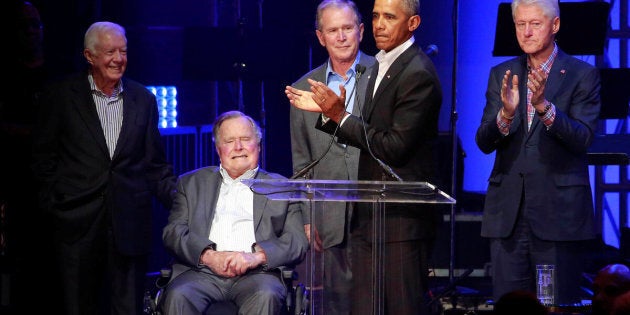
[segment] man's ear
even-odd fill
[[[421,23],[421,17],[418,15],[414,15],[410,17],[407,22],[409,31],[412,32],[416,30],[419,26]]]
[[[326,47],[326,43],[324,39],[324,35],[322,31],[318,30],[316,30],[316,35],[321,46]]]
[[[552,22],[552,30],[553,34],[557,34],[560,28],[560,18],[556,16]]]
[[[93,57],[89,49],[84,49],[83,54],[89,64],[93,65]]]

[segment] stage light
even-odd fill
[[[156,96],[159,118],[158,123],[158,127],[163,128],[173,128],[177,127],[177,94],[177,90],[175,86],[147,86],[147,89]]]

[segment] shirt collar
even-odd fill
[[[545,62],[540,65],[539,68],[543,70],[548,75],[550,71],[556,56],[557,56],[558,52],[558,48],[557,44],[554,43],[554,49],[550,55]],[[529,63],[529,57],[528,59],[528,69],[532,68],[531,67]]]
[[[376,58],[379,63],[388,62],[386,63],[391,63],[415,42],[415,37],[412,35],[409,39],[400,45],[388,52],[381,50],[376,54]]]
[[[88,75],[88,80],[90,84],[91,88],[91,91],[96,92],[98,92],[104,95],[106,95],[104,92],[97,87],[94,81],[93,75],[90,72]],[[122,80],[119,80],[119,81],[114,89],[114,92],[111,97],[114,98],[118,97],[119,94],[123,92],[123,89]]]
[[[359,50],[357,54],[353,63],[346,73],[346,77],[349,79],[355,75],[355,70],[358,63],[360,59],[361,52]],[[327,64],[326,72],[327,76],[326,77],[327,82],[325,83],[328,83],[328,78],[332,75],[340,75],[333,71],[331,62],[329,57]]]
[[[248,170],[240,176],[238,178],[234,179],[230,176],[229,175],[225,169],[220,164],[220,175],[221,173],[223,179],[223,183],[229,185],[236,183],[241,183],[239,182],[243,179],[251,179],[255,177],[257,173],[259,168],[258,166],[253,169]]]

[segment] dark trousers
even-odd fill
[[[232,301],[238,309],[238,314],[259,315],[265,314],[270,315],[281,314],[287,294],[286,288],[275,271],[264,272],[259,270],[249,272],[242,276],[226,278],[202,271],[190,269],[173,278],[166,288],[162,308],[164,314],[175,315],[181,315],[204,314],[209,307],[225,301]]]
[[[517,223],[511,236],[507,238],[494,238],[490,240],[492,268],[493,297],[496,302],[502,295],[515,290],[524,290],[536,293],[536,264],[554,264],[556,271],[556,304],[567,304],[580,302],[580,283],[587,255],[586,250],[589,246],[589,241],[551,241],[543,240],[535,236],[530,227],[527,218],[520,213]]]
[[[345,242],[336,246],[324,250],[322,254],[323,264],[323,299],[322,303],[325,310],[325,314],[336,315],[345,315],[350,314],[350,305],[351,307],[350,295],[352,287],[352,273],[350,265],[350,249]]]
[[[114,240],[106,216],[102,215],[90,229],[86,235],[75,242],[69,243],[57,240],[55,248],[62,292],[63,314],[70,315],[103,315],[107,314],[116,315],[142,314],[146,275],[148,267],[148,255],[132,256],[125,256],[118,253],[114,247]]]
[[[352,235],[352,267],[353,281],[352,304],[352,314],[373,314],[373,299],[381,299],[385,315],[429,314],[424,299],[424,294],[428,288],[428,256],[431,250],[432,240],[414,240],[395,242],[387,242],[383,244],[383,264],[384,268],[383,279],[383,297],[372,296],[375,285],[373,278],[373,272],[374,260],[372,254],[373,243],[369,234],[373,230],[357,228]]]

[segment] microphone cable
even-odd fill
[[[366,124],[363,115],[363,111],[357,99],[354,104],[359,106],[359,115],[362,123],[362,127],[364,132],[364,135],[368,151],[371,156],[386,172],[389,175],[398,181],[402,182],[403,180],[399,175],[395,173],[393,169],[378,158],[374,154],[371,149],[369,140],[367,135],[367,131],[365,126]],[[365,66],[357,64],[357,73],[359,70],[359,65],[363,71],[365,71]]]

